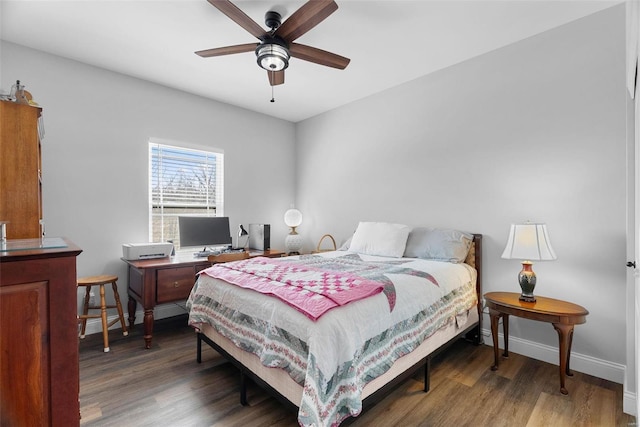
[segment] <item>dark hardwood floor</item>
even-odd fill
[[[297,426],[296,414],[288,411],[259,387],[250,385],[248,395],[250,406],[244,407],[239,404],[239,372],[205,344],[202,364],[196,363],[196,339],[194,331],[186,325],[186,315],[156,322],[152,349],[144,350],[141,325],[137,326],[126,338],[117,329],[109,332],[111,353],[103,353],[101,334],[94,334],[80,341],[80,382],[81,426],[89,426]],[[477,347],[460,340],[432,361],[431,391],[424,394],[421,372],[401,385],[387,397],[353,422],[351,426],[635,426],[635,418],[622,413],[622,385],[576,372],[574,377],[567,379],[568,396],[560,395],[557,366],[514,354],[501,364],[498,372],[491,372],[492,348],[486,345]]]

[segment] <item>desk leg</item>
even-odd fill
[[[570,356],[572,347],[573,335],[573,329],[572,327],[569,335],[569,339],[567,355],[566,372],[565,372],[567,376],[573,376],[573,374],[570,370]]]
[[[145,309],[144,314],[144,334],[145,348],[147,349],[151,348],[151,344],[153,329],[154,318],[154,314],[153,309]]]
[[[498,328],[499,320],[501,313],[495,310],[490,308],[489,311],[491,326],[492,337],[494,350],[494,364],[491,368],[492,371],[497,371],[499,364],[499,356],[498,333]]]
[[[504,345],[504,349],[503,356],[506,358],[510,357],[509,356],[508,347],[509,325],[509,314],[502,314],[503,324]]]
[[[567,395],[568,391],[565,386],[565,375],[569,370],[570,350],[574,326],[565,324],[554,323],[553,325],[559,336],[559,350],[560,364],[559,368],[560,380],[560,392],[565,395]]]
[[[128,313],[129,329],[132,330],[134,326],[135,322],[135,316],[137,305],[137,301],[129,295],[128,304]]]

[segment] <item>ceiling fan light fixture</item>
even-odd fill
[[[256,50],[257,60],[259,66],[268,71],[280,71],[288,68],[290,55],[286,47],[276,43],[265,43],[259,45]]]

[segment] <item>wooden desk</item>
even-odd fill
[[[585,323],[588,312],[585,308],[572,303],[554,299],[536,296],[537,302],[525,302],[519,300],[520,293],[500,292],[491,292],[484,295],[491,321],[491,327],[494,349],[494,366],[490,369],[494,371],[498,369],[499,362],[498,331],[499,318],[503,317],[504,349],[503,357],[508,358],[508,331],[509,315],[513,315],[518,317],[551,323],[558,333],[559,339],[559,360],[560,392],[565,395],[569,393],[565,387],[565,375],[572,376],[569,365],[574,325]]]
[[[195,277],[197,273],[211,265],[207,258],[194,258],[192,254],[180,254],[176,256],[146,260],[124,260],[128,265],[128,299],[129,327],[133,328],[135,321],[135,315],[138,301],[142,304],[144,311],[144,334],[145,348],[150,348],[152,339],[154,319],[154,309],[156,305],[187,299],[195,282]],[[271,250],[263,251],[249,250],[249,258],[264,256],[273,258],[284,256],[284,251]]]

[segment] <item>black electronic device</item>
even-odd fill
[[[232,239],[230,230],[229,217],[182,216],[178,217],[180,248],[193,247],[201,247],[203,253],[207,252],[207,248],[211,248],[223,246],[228,248],[232,243]]]
[[[249,246],[251,249],[262,250],[266,250],[270,249],[270,224],[249,224]]]

